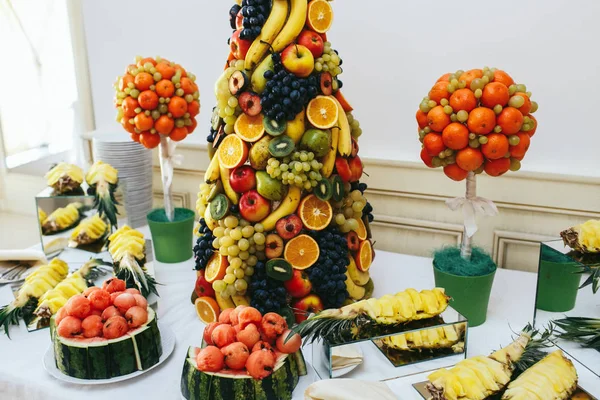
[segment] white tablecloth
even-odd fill
[[[180,399],[180,375],[188,346],[201,344],[203,325],[198,319],[190,302],[190,297],[195,281],[193,260],[178,264],[163,264],[155,262],[156,279],[164,285],[159,287],[158,315],[161,321],[171,327],[176,335],[176,347],[170,358],[157,368],[137,378],[118,383],[99,386],[83,386],[64,383],[53,378],[43,369],[42,358],[50,343],[48,329],[28,333],[23,325],[11,328],[11,340],[0,333],[0,399],[120,400],[125,399]],[[468,355],[486,354],[510,342],[513,331],[517,331],[533,318],[536,274],[504,270],[499,270],[496,275],[491,298],[487,323],[469,331]],[[431,259],[378,251],[371,272],[375,285],[375,297],[412,287],[419,290],[432,287],[434,283],[431,263]],[[422,399],[410,384],[424,380],[423,373],[387,382],[399,399],[416,400]],[[600,397],[600,380],[579,364],[578,369],[581,385],[593,394]],[[74,250],[70,250],[61,257],[74,266],[88,259],[90,254]],[[12,299],[9,288],[5,286],[0,288],[0,304],[6,304]],[[306,348],[304,353],[309,363],[312,357],[310,349]],[[293,399],[302,399],[304,394],[296,392]]]

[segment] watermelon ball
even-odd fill
[[[118,292],[127,290],[126,289],[126,285],[125,281],[122,280],[117,278],[112,278],[107,280],[103,283],[102,288],[110,293]]]
[[[241,305],[239,306],[237,306],[229,315],[230,323],[235,326],[236,324],[237,326],[239,322],[238,318],[238,315],[243,309],[248,307],[249,306]]]
[[[102,311],[111,305],[111,297],[110,293],[104,290],[100,289],[89,294],[88,298],[93,309],[100,310]]]
[[[262,319],[260,329],[264,337],[270,341],[275,341],[277,337],[283,333],[288,327],[286,322],[284,318],[277,314],[273,312],[268,312]]]
[[[220,350],[214,346],[210,345],[200,350],[200,351],[196,357],[196,361],[198,370],[205,372],[217,372],[222,370],[224,366],[224,356]]]
[[[277,338],[276,343],[277,350],[283,353],[290,354],[294,353],[299,350],[302,344],[302,340],[300,335],[296,333],[294,334],[288,339],[288,336],[293,332],[288,329],[282,333],[282,335]]]
[[[148,318],[148,314],[147,310],[138,306],[134,306],[129,308],[125,314],[125,318],[127,322],[130,329],[139,327],[147,322]]]
[[[275,351],[271,345],[267,342],[263,341],[258,341],[252,348],[252,353],[260,351],[264,351],[269,352],[274,355],[275,355]]]
[[[222,324],[219,322],[212,322],[207,325],[204,330],[203,334],[203,338],[205,342],[209,345],[214,345],[213,341],[212,340],[212,333],[215,328]]]
[[[221,349],[221,351],[224,356],[225,363],[230,369],[235,370],[240,370],[244,368],[247,360],[250,354],[247,346],[240,342],[235,342]]]
[[[75,295],[70,298],[65,305],[67,310],[67,314],[81,320],[85,318],[90,314],[91,308],[91,304],[89,300],[85,296],[81,295]]]
[[[121,316],[114,316],[109,318],[106,322],[103,327],[103,336],[108,339],[113,339],[118,338],[126,334],[128,330],[128,325],[126,320]]]
[[[81,320],[75,317],[71,316],[65,316],[61,321],[57,328],[57,334],[62,337],[71,338],[81,333],[82,327]]]
[[[137,294],[139,295],[141,294],[139,290],[135,288],[129,288],[124,291],[127,293],[129,293],[133,295]]]
[[[256,324],[260,324],[262,320],[262,316],[260,312],[256,308],[252,307],[246,307],[240,311],[239,310],[238,317],[238,324],[242,330],[247,326],[252,323]]]
[[[133,294],[134,297],[136,301],[137,306],[142,307],[140,308],[146,309],[148,305],[147,299],[142,295],[140,294]]]
[[[233,308],[229,308],[222,311],[221,312],[218,317],[218,322],[226,324],[231,324],[230,314],[235,310]]]
[[[122,315],[115,306],[109,306],[103,311],[101,316],[103,321],[106,321],[110,318],[114,316],[122,316]]]
[[[217,347],[222,348],[227,346],[235,341],[236,333],[234,328],[230,325],[226,324],[222,324],[214,328],[212,332],[211,337],[212,341]]]
[[[137,303],[135,298],[132,294],[128,293],[123,293],[121,294],[115,298],[113,303],[116,308],[123,314],[124,314],[132,307],[137,306]]]
[[[58,326],[62,320],[63,319],[67,316],[68,316],[66,307],[61,307],[58,311],[55,316],[55,325]]]
[[[114,292],[110,294],[111,304],[114,304],[114,300],[121,294],[125,293],[124,291],[120,291],[118,292]]]
[[[246,345],[251,350],[255,344],[260,340],[260,333],[257,328],[255,324],[250,324],[242,330],[237,333],[236,337],[238,341]]]
[[[87,297],[89,298],[89,295],[93,292],[99,290],[100,290],[100,288],[95,286],[91,286],[93,287],[88,287],[82,294]]]
[[[102,317],[97,315],[90,315],[83,320],[81,324],[82,332],[83,336],[87,338],[98,337],[102,336],[103,329],[103,325]]]
[[[275,364],[275,357],[271,352],[267,351],[258,351],[251,353],[246,362],[246,368],[248,372],[253,378],[258,379],[262,379],[270,376],[274,368]]]

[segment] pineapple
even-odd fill
[[[38,299],[44,296],[44,294],[58,285],[68,275],[68,265],[63,261],[56,258],[46,265],[41,266],[28,276],[23,284],[17,293],[15,300],[11,303],[3,307],[0,311],[0,326],[4,327],[5,334],[9,335],[9,325],[18,325],[20,318],[29,319],[38,303]]]
[[[524,372],[516,379],[508,385],[508,388],[502,396],[501,400],[511,400],[548,399],[555,400],[570,399],[572,394],[577,388],[578,377],[577,372],[572,362],[566,358],[561,350],[556,350],[528,369]]]
[[[80,209],[83,205],[77,201],[62,208],[58,208],[47,217],[42,224],[42,231],[45,235],[65,230],[76,224],[80,217]]]
[[[433,318],[440,314],[447,308],[449,299],[442,288],[435,288],[431,290],[424,290],[420,292],[412,289],[392,295],[386,295],[378,299],[372,298],[344,306],[339,309],[331,309],[325,310],[301,323],[294,330],[303,337],[307,337],[311,342],[320,337],[324,337],[331,343],[342,343],[359,339],[383,335],[397,331],[399,326],[416,321]]]
[[[397,335],[390,336],[376,340],[381,344],[391,350],[400,351],[410,351],[431,350],[445,348],[452,348],[457,345],[456,350],[461,351],[465,348],[459,345],[464,339],[465,328],[464,324],[451,325],[415,331]]]
[[[108,237],[108,250],[113,260],[115,276],[123,280],[127,283],[127,287],[136,287],[146,297],[151,293],[158,294],[156,287],[157,282],[147,272],[144,266],[145,260],[145,240],[142,233],[125,225],[117,230]]]
[[[61,162],[48,171],[45,176],[48,186],[52,187],[57,195],[63,194],[74,191],[80,188],[81,184],[83,181],[83,171],[76,165]]]
[[[45,211],[39,207],[38,208],[38,218],[40,226],[41,226],[46,219],[47,217],[47,215]]]
[[[560,233],[565,245],[566,245],[577,251],[584,253],[600,253],[600,220],[588,220],[587,222],[570,228]]]
[[[86,182],[89,186],[88,193],[93,193],[95,197],[94,203],[94,207],[98,209],[101,218],[106,216],[112,228],[117,228],[117,217],[118,213],[116,207],[119,203],[115,200],[115,194],[118,183],[118,170],[108,164],[101,161],[96,161],[90,168],[85,177]]]
[[[84,245],[96,242],[97,241],[104,237],[107,232],[108,227],[104,220],[97,214],[84,220],[72,231],[70,238],[72,242],[74,242],[75,246],[80,245]]]

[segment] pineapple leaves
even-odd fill
[[[513,379],[544,358],[548,354],[544,349],[554,346],[554,341],[555,337],[553,335],[555,329],[552,323],[550,323],[547,328],[542,331],[535,329],[529,324],[521,331],[529,334],[531,338],[527,344],[521,358],[514,363],[515,369],[512,378]]]
[[[588,273],[590,274],[586,280],[582,283],[579,289],[581,289],[587,286],[592,285],[592,290],[595,295],[600,288],[600,264],[595,264],[590,266],[584,266],[576,273]]]
[[[116,206],[119,205],[115,197],[115,193],[119,182],[113,184],[103,181],[96,183],[94,190],[94,208],[96,208],[100,217],[106,217],[110,223],[112,232],[113,227],[118,229],[117,222],[118,211]]]
[[[552,322],[560,329],[560,331],[556,330],[559,338],[566,340],[580,343],[584,347],[600,350],[600,319],[579,317],[566,317]]]

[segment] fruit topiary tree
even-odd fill
[[[490,176],[497,177],[509,171],[518,171],[537,128],[537,122],[532,114],[538,109],[537,103],[530,100],[531,94],[524,84],[516,84],[511,76],[502,70],[486,68],[447,73],[440,77],[420,104],[416,116],[420,141],[423,145],[420,158],[430,168],[442,167],[447,176],[456,181],[467,180],[466,197],[451,200],[447,202],[451,209],[463,208],[465,219],[465,228],[461,249],[462,259],[471,260],[471,238],[476,231],[475,218],[476,211],[492,216],[498,211],[491,201],[476,197],[476,175],[484,172]]]
[[[174,210],[171,193],[175,143],[184,139],[193,132],[197,124],[195,117],[200,111],[199,91],[193,74],[187,72],[182,66],[160,57],[152,58],[143,58],[137,55],[135,64],[127,66],[124,76],[119,76],[114,86],[116,91],[115,105],[117,109],[117,120],[130,135],[131,139],[150,149],[160,146],[159,152],[163,186],[165,212],[169,221],[173,221]]]
[[[367,185],[359,182],[364,167],[358,155],[358,139],[362,131],[341,91],[342,59],[326,38],[333,16],[332,4],[325,0],[243,0],[231,8],[229,17],[233,33],[230,39],[231,51],[223,72],[215,84],[216,105],[208,138],[211,160],[198,195],[197,211],[200,216],[199,237],[194,248],[198,277],[193,298],[214,297],[220,310],[250,304],[263,313],[273,311],[292,319],[303,320],[307,312],[333,307],[371,296],[373,285],[368,272],[374,255],[370,238],[369,222],[373,219],[372,208],[364,196]],[[196,299],[196,306],[202,319],[209,323],[213,315],[209,300]]]

